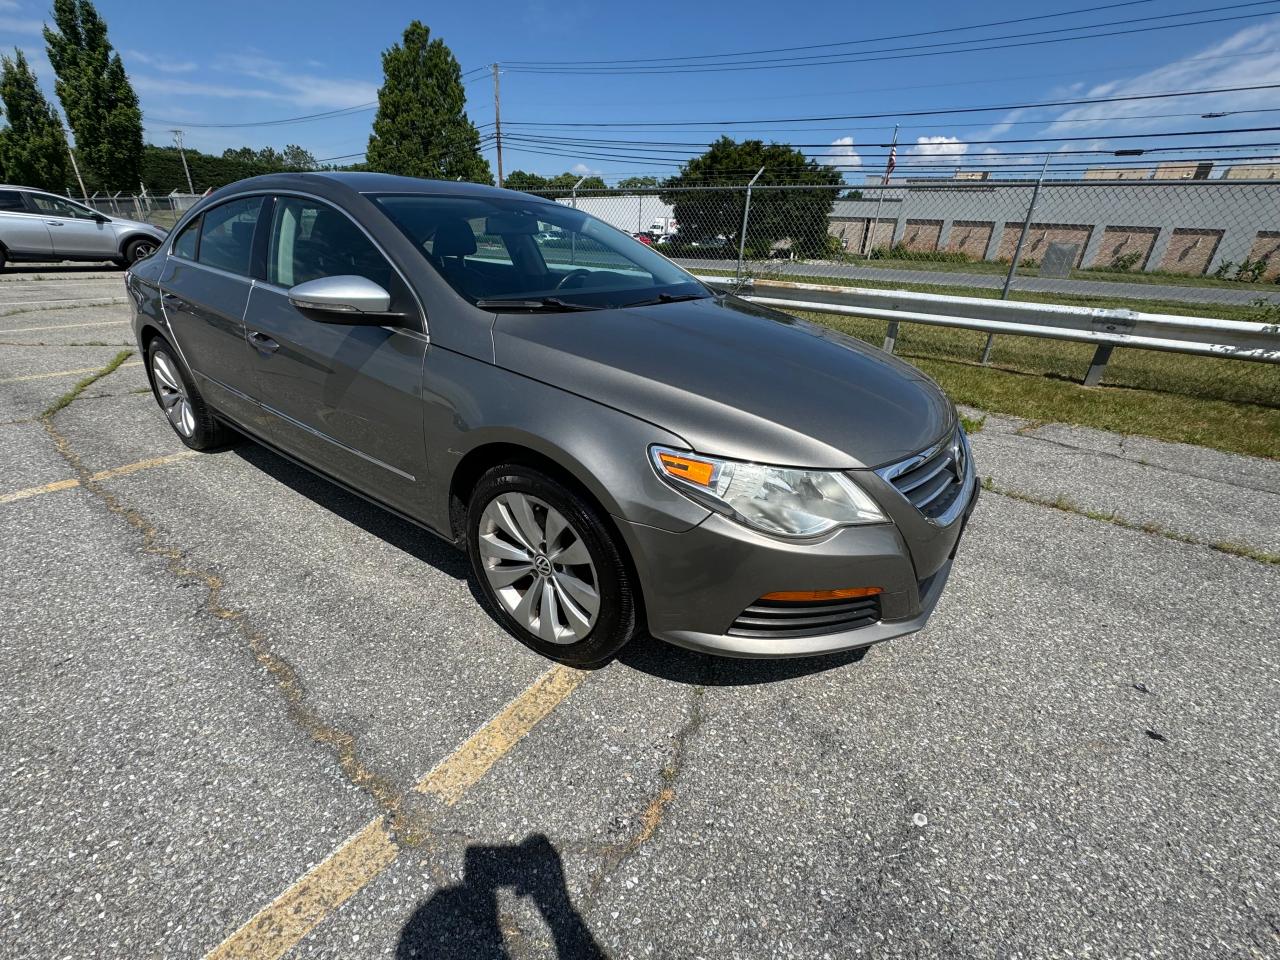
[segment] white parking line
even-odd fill
[[[22,333],[62,329],[119,325],[126,325],[130,323],[128,318],[117,320],[82,323],[65,324],[20,328],[0,329],[0,336],[16,333]]]

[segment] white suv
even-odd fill
[[[152,254],[166,235],[165,230],[150,224],[108,216],[66,198],[32,188],[16,186],[0,186],[0,268],[7,262],[90,261],[111,261],[127,266]]]

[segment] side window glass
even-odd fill
[[[197,240],[201,223],[201,217],[197,217],[187,225],[175,240],[172,247],[172,254],[190,260],[196,260]]]
[[[0,211],[25,211],[25,205],[21,193],[17,191],[7,190],[0,190]]]
[[[198,259],[200,263],[246,276],[250,273],[254,231],[263,201],[261,195],[228,202],[205,212],[202,217]]]
[[[393,290],[391,265],[357,226],[342,212],[319,202],[295,197],[279,197],[276,204],[268,247],[266,278],[268,282],[285,288],[323,277],[349,275],[364,276],[388,290]]]
[[[38,210],[42,213],[55,216],[71,218],[88,218],[92,216],[87,210],[55,196],[42,194],[31,194],[31,199]]]

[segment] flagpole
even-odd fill
[[[899,130],[899,124],[895,125],[890,152],[886,164],[886,169],[878,199],[873,223],[866,242],[866,259],[870,261],[874,248],[874,235],[877,228],[885,193],[896,159],[896,146]]]

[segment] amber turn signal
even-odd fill
[[[710,485],[714,472],[714,465],[708,462],[667,452],[660,452],[658,456],[664,470],[668,475],[704,486]]]
[[[883,593],[883,587],[859,587],[812,591],[783,591],[766,594],[761,599],[765,600],[799,602],[807,602],[866,597],[877,595]]]

